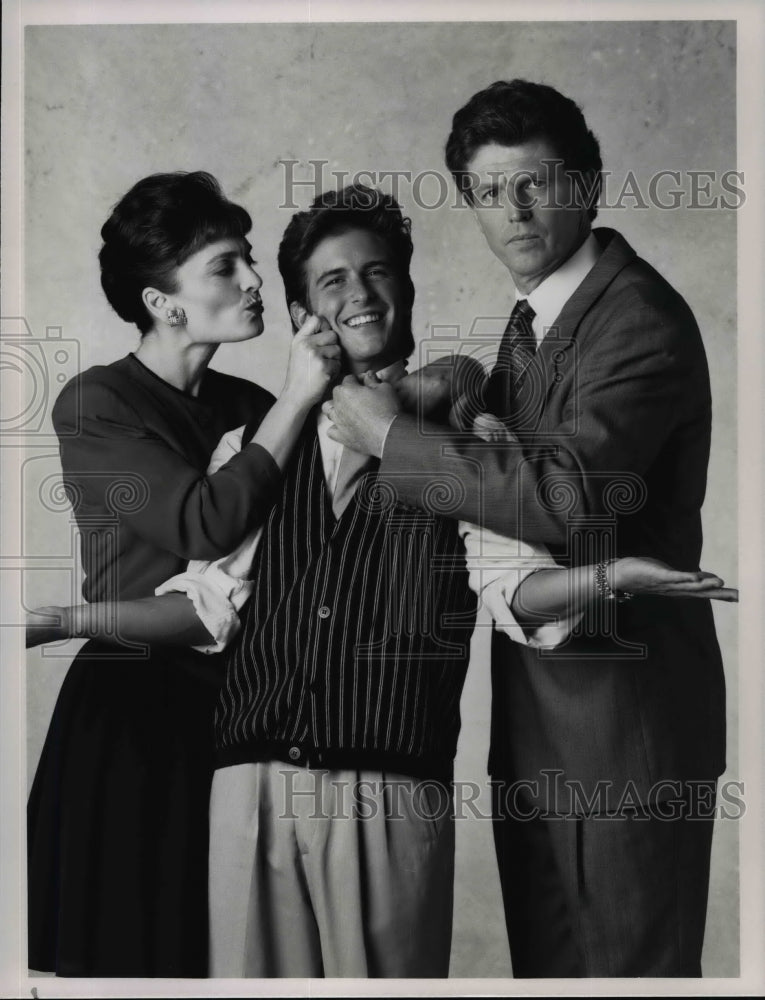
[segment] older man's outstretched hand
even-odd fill
[[[402,409],[395,389],[387,382],[372,385],[372,380],[366,379],[364,385],[359,384],[355,376],[349,375],[334,389],[332,399],[323,404],[323,411],[333,423],[328,433],[331,438],[358,452],[380,458],[387,433],[393,421]]]

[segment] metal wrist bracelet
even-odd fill
[[[595,582],[599,597],[603,600],[615,601],[617,603],[624,603],[630,600],[634,596],[631,592],[613,590],[610,585],[608,578],[608,568],[616,559],[600,561],[595,568]]]

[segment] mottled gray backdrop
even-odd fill
[[[26,28],[25,149],[26,317],[36,338],[60,327],[63,349],[47,347],[52,394],[73,368],[108,362],[132,350],[138,336],[109,311],[98,282],[99,230],[111,206],[138,178],[154,171],[208,169],[220,179],[227,193],[247,207],[254,219],[253,241],[264,285],[266,334],[257,342],[221,348],[214,366],[280,389],[290,329],[275,261],[277,243],[292,211],[285,204],[285,160],[300,160],[293,177],[308,179],[308,159],[325,160],[323,186],[335,185],[330,171],[409,171],[413,182],[399,181],[398,194],[414,224],[415,336],[421,341],[450,327],[466,336],[478,317],[493,317],[500,331],[513,299],[507,273],[490,255],[470,217],[437,178],[452,114],[473,92],[499,78],[524,77],[552,84],[577,100],[601,142],[612,208],[601,212],[600,223],[615,227],[684,294],[697,315],[709,357],[714,398],[714,427],[703,565],[735,584],[737,543],[734,490],[736,479],[736,212],[707,206],[723,193],[718,182],[687,171],[725,172],[736,169],[735,25],[730,22],[83,26]],[[43,418],[24,466],[26,598],[30,605],[77,601],[74,534],[68,511],[54,485],[58,466],[48,418]],[[452,976],[510,976],[489,822],[473,819],[458,823],[457,881]],[[738,975],[738,843],[736,823],[727,820],[716,831],[704,971],[707,976]],[[465,696],[457,778],[483,783],[488,739],[488,627],[477,632]],[[70,645],[45,654],[33,650],[28,663],[28,776],[31,781],[56,694],[74,648]],[[729,683],[730,767],[724,779],[737,779],[736,608],[728,605],[715,608]],[[675,210],[649,204],[649,181],[662,169],[682,172],[679,186],[666,176],[656,191],[665,204],[681,201]],[[294,202],[304,208],[316,191],[306,186],[294,189]]]

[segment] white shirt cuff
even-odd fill
[[[252,592],[253,585],[252,581],[228,577],[213,564],[206,573],[187,571],[166,581],[154,590],[157,596],[170,592],[183,592],[192,600],[196,613],[214,640],[212,644],[191,647],[201,652],[209,654],[221,652],[238,632],[241,625],[238,612]]]
[[[537,569],[531,569],[510,572],[488,584],[478,595],[494,620],[496,628],[504,632],[513,641],[531,648],[554,648],[565,641],[582,618],[581,612],[569,617],[560,617],[554,621],[547,622],[533,629],[529,628],[525,629],[518,623],[511,610],[512,601],[516,590],[522,581]]]
[[[548,622],[533,629],[524,629],[517,621],[512,613],[511,608],[515,592],[525,578],[540,569],[560,568],[545,546],[526,543],[520,540],[501,536],[487,529],[465,522],[459,522],[459,531],[465,546],[470,588],[478,595],[494,620],[497,628],[505,632],[513,641],[535,648],[551,648],[562,643],[582,618],[582,613]]]

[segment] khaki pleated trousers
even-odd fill
[[[452,925],[454,854],[454,826],[451,788],[440,783],[377,771],[351,770],[315,770],[273,762],[240,764],[219,769],[214,776],[211,801],[210,903],[211,913],[211,977],[447,977]]]

